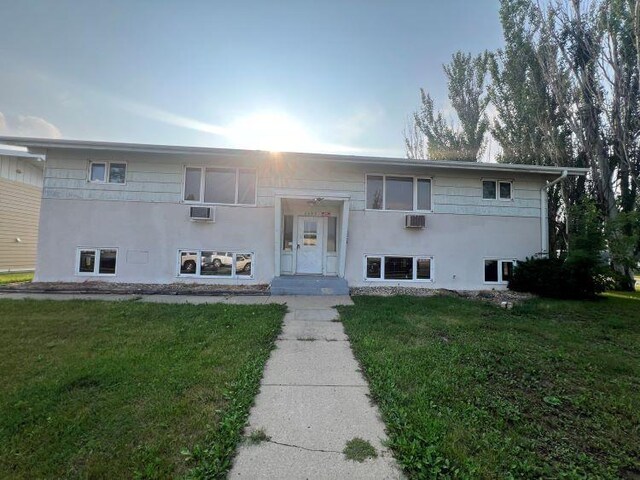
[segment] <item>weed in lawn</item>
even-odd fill
[[[371,443],[361,438],[355,437],[347,442],[343,452],[347,459],[359,462],[363,462],[368,458],[373,458],[377,457],[377,453],[375,449],[371,444]]]
[[[260,444],[261,443],[272,439],[265,433],[264,429],[256,429],[258,430],[253,430],[247,438],[247,443],[254,445]]]

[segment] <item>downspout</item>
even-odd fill
[[[542,255],[547,256],[549,255],[548,248],[549,239],[548,224],[548,205],[547,192],[549,188],[568,177],[568,170],[564,170],[560,176],[552,181],[545,184],[540,190],[541,210],[541,215],[540,220],[541,224],[541,251]]]

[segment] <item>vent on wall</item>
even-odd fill
[[[409,214],[405,216],[405,228],[426,228],[426,215],[415,215]]]
[[[215,222],[215,207],[194,206],[190,206],[190,219],[196,221],[202,221]]]

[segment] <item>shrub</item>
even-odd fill
[[[605,245],[603,226],[594,203],[590,200],[586,200],[570,208],[570,214],[572,230],[569,245],[569,253],[566,259],[548,258],[537,259],[529,258],[524,262],[519,263],[515,269],[512,279],[507,287],[513,290],[534,293],[542,296],[558,298],[592,298],[604,291],[612,282],[613,274],[605,263],[602,255]]]

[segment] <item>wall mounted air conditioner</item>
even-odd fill
[[[426,215],[421,215],[407,214],[405,217],[405,228],[426,228]]]
[[[198,221],[215,222],[215,207],[195,206],[190,207],[189,215],[190,219],[194,221]]]

